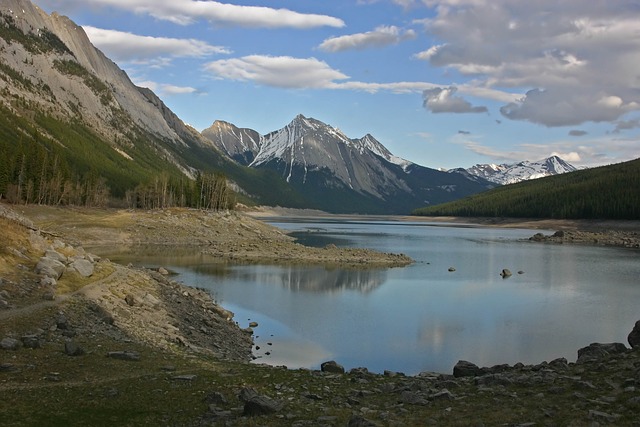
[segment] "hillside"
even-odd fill
[[[201,195],[206,186],[196,187],[199,174],[210,174],[229,179],[241,200],[246,203],[303,206],[307,202],[275,174],[242,167],[224,155],[196,130],[184,124],[151,90],[135,86],[121,69],[92,45],[83,29],[64,16],[54,13],[49,15],[27,0],[6,0],[0,6],[0,158],[0,197],[16,202],[101,206],[107,204],[147,206],[152,199],[162,201],[151,206],[166,205],[195,206],[202,205]]]
[[[616,219],[635,220],[640,219],[640,158],[632,161],[533,180],[505,186],[453,202],[414,210],[413,215],[434,216],[547,218],[568,219]]]

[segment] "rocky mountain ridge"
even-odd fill
[[[501,185],[511,184],[527,180],[535,179],[575,171],[579,169],[555,155],[548,158],[542,159],[534,162],[526,161],[508,164],[478,164],[465,170],[470,174],[480,177]]]
[[[385,146],[369,134],[361,138],[349,138],[340,130],[316,119],[299,114],[287,126],[263,136],[254,131],[238,128],[228,123],[216,122],[202,133],[217,147],[235,160],[253,168],[274,171],[300,192],[308,196],[314,208],[335,212],[376,213],[405,213],[417,206],[448,201],[492,188],[492,184],[482,178],[465,173],[446,173],[418,165],[393,155]]]

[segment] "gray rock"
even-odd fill
[[[484,370],[476,365],[467,361],[461,360],[456,363],[453,369],[453,374],[455,378],[464,377],[471,377],[480,376],[486,373]]]
[[[44,287],[46,287],[55,288],[57,285],[57,281],[55,278],[47,276],[45,276],[40,280],[40,284]]]
[[[4,350],[16,350],[20,348],[21,344],[19,340],[12,338],[8,337],[4,337],[0,342],[0,348]]]
[[[42,345],[40,338],[38,335],[30,334],[31,335],[26,335],[21,337],[21,340],[24,347],[33,349],[40,348]]]
[[[640,347],[640,320],[638,320],[635,324],[633,329],[628,336],[628,342],[631,347],[635,349]]]
[[[627,351],[627,349],[625,345],[621,343],[608,343],[604,344],[598,343],[593,343],[588,346],[578,350],[578,358],[576,362],[578,364],[598,361],[607,356],[614,354],[623,353]]]
[[[61,277],[65,270],[65,265],[59,261],[46,257],[42,257],[37,264],[35,269],[36,273],[46,276],[51,277],[57,280]]]
[[[70,266],[78,272],[81,276],[86,277],[91,277],[94,272],[94,265],[89,261],[85,259],[77,259],[72,262]]]
[[[508,269],[504,268],[500,274],[501,277],[506,278],[512,276],[512,272]]]
[[[56,318],[56,325],[58,329],[68,329],[70,326],[66,317],[63,313],[60,313]]]
[[[84,354],[85,352],[83,348],[78,345],[73,341],[67,341],[66,343],[65,341],[65,346],[64,350],[66,355],[73,356],[79,356]]]
[[[45,257],[48,258],[56,260],[62,263],[66,263],[67,261],[67,257],[53,249],[50,249],[45,251]]]
[[[454,267],[449,267],[448,271],[451,272],[455,272],[456,270],[456,268]]]
[[[253,321],[249,323],[249,327],[252,328],[258,327],[258,322]]]
[[[343,366],[334,361],[328,361],[321,364],[321,370],[322,372],[335,373],[341,374],[345,373],[345,370]]]
[[[355,415],[349,420],[348,427],[376,427],[376,424],[369,420],[361,416]]]
[[[429,395],[429,400],[435,401],[444,400],[454,400],[455,396],[448,390],[444,389],[440,391],[430,396]]]
[[[283,407],[282,403],[274,400],[267,396],[258,394],[257,390],[250,388],[243,388],[240,392],[239,399],[244,402],[244,410],[243,412],[245,416],[255,416],[272,414],[280,411]]]
[[[405,404],[416,405],[428,405],[428,401],[424,397],[417,393],[412,391],[406,391],[402,392],[400,396],[400,401]]]
[[[219,392],[215,391],[210,393],[205,396],[204,401],[209,404],[221,405],[225,405],[228,403],[227,400],[223,394]]]

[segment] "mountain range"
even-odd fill
[[[27,0],[4,0],[0,6],[0,130],[4,176],[0,173],[0,196],[14,180],[19,191],[28,191],[30,185],[22,185],[31,164],[38,165],[41,177],[48,176],[55,182],[56,169],[79,182],[102,176],[113,198],[122,198],[139,184],[157,182],[159,176],[169,177],[172,184],[195,179],[203,172],[223,172],[243,201],[248,203],[319,209],[343,213],[407,213],[418,207],[450,201],[486,190],[504,182],[485,168],[444,172],[418,165],[395,156],[370,134],[353,140],[337,129],[318,120],[299,115],[283,128],[265,135],[218,120],[201,133],[184,123],[149,89],[137,87],[121,69],[91,44],[83,29],[64,16],[46,13]],[[31,191],[39,177],[33,174]],[[508,166],[495,166],[504,174]]]
[[[481,177],[489,181],[502,185],[512,184],[524,181],[576,171],[578,169],[557,156],[553,156],[535,162],[525,161],[508,164],[478,164],[465,170],[475,176]]]

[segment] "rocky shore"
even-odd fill
[[[0,205],[0,228],[4,235],[0,247],[0,418],[6,426],[46,425],[323,426],[489,425],[640,425],[640,322],[636,323],[626,343],[591,344],[579,350],[576,363],[558,359],[533,365],[520,364],[479,367],[469,361],[459,361],[449,373],[422,373],[411,377],[394,371],[376,375],[361,367],[347,372],[336,362],[325,363],[319,371],[250,364],[253,331],[239,329],[231,313],[216,304],[208,293],[172,281],[167,271],[127,267],[110,262],[85,249],[97,243],[121,244],[196,245],[221,260],[248,259],[266,247],[274,249],[273,263],[288,260],[287,251],[306,252],[285,235],[267,225],[235,213],[213,214],[180,210],[137,213],[125,211],[58,210],[54,208],[24,207],[24,213]],[[309,259],[299,258],[299,262],[331,263],[331,255],[351,258],[346,265],[354,267],[384,261],[390,267],[411,261],[401,256],[358,251],[336,252],[336,248],[309,250]]]

